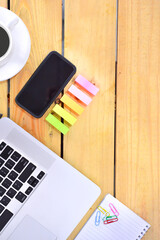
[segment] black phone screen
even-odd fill
[[[76,71],[76,67],[61,55],[54,51],[49,54],[40,65],[19,93],[16,98],[16,103],[21,107],[31,114],[35,117],[39,118],[44,114],[47,109],[60,93],[75,73]]]

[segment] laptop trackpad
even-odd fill
[[[55,240],[58,238],[54,235],[39,223],[35,220],[29,216],[25,216],[21,223],[18,226],[13,233],[8,239],[9,240],[45,240]]]

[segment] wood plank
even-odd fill
[[[0,82],[0,113],[4,115],[2,116],[7,116],[7,104],[8,98],[7,100],[8,86],[7,81],[3,81],[5,82]],[[3,7],[7,8],[8,7],[7,2],[7,0],[1,0],[0,2],[0,6]]]
[[[79,118],[75,125],[73,126],[64,138],[64,159],[66,160],[77,169],[88,177],[94,182],[99,185],[102,190],[102,195],[98,201],[100,201],[107,192],[113,194],[114,186],[114,108],[115,86],[115,54],[116,32],[116,0],[103,0],[99,1],[93,0],[83,1],[79,0],[73,1],[65,0],[65,56],[77,66],[77,75],[80,74],[96,84],[100,89],[100,91],[89,106],[85,110]],[[69,239],[73,239],[94,209],[98,203],[91,209],[72,234]]]
[[[0,6],[3,7],[8,8],[8,1],[6,0],[1,0],[0,2]]]
[[[15,98],[18,93],[42,61],[50,51],[55,50],[61,53],[62,29],[62,1],[56,0],[41,0],[37,1],[29,0],[11,0],[11,10],[15,12],[23,20],[27,27],[30,33],[31,39],[31,51],[29,59],[27,63],[21,72],[15,77],[11,81],[11,119],[12,119],[30,133],[43,143],[60,155],[60,151],[61,139],[60,133],[48,124],[44,119],[51,110],[52,106],[42,118],[36,119],[24,111],[19,107],[15,103]]]
[[[158,240],[160,235],[160,220],[159,216],[160,196],[160,163],[160,155],[159,151],[160,147],[160,102],[159,93],[160,89],[159,85],[160,73],[160,13],[160,1],[154,0],[144,0],[140,1],[136,0],[132,1],[125,0],[119,1],[118,34],[118,67],[117,90],[117,139],[116,168],[116,194],[117,198],[138,214],[149,222],[152,226],[144,239],[147,240],[153,239]]]

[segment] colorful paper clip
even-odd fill
[[[108,219],[103,222],[104,224],[108,224],[113,223],[118,221],[118,220],[117,216],[110,216],[110,218],[107,217],[107,218]]]
[[[119,216],[119,213],[115,207],[111,202],[109,205],[109,206],[114,215]]]
[[[101,219],[104,221],[110,219],[118,217],[115,215],[111,216],[105,216]]]
[[[100,223],[101,213],[100,211],[97,211],[95,218],[95,225],[98,226],[99,226]]]
[[[98,206],[98,210],[102,212],[102,214],[104,214],[106,216],[110,216],[110,213],[105,209],[100,206]]]

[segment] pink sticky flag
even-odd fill
[[[75,85],[71,85],[71,87],[67,90],[71,93],[81,101],[87,105],[93,100],[83,92],[76,87]]]
[[[77,83],[92,94],[95,95],[96,95],[99,90],[99,88],[98,88],[89,81],[82,76],[80,74],[75,80],[76,84]]]

